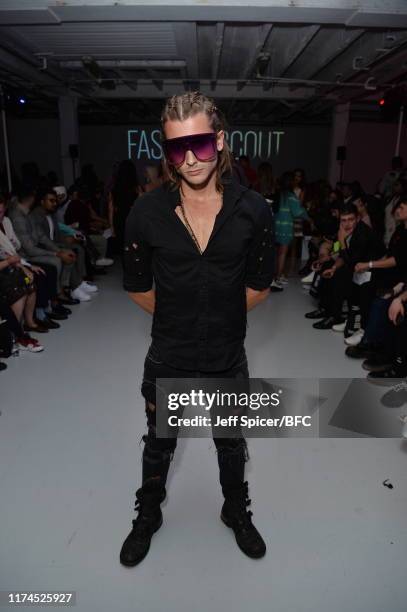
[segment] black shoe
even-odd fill
[[[221,516],[221,520],[234,531],[236,541],[240,549],[248,556],[252,558],[259,558],[264,556],[266,552],[266,545],[263,539],[251,520],[252,512],[247,510],[246,506],[252,502],[248,497],[248,482],[246,481],[238,488],[232,491],[227,492],[225,496],[225,501],[222,507]]]
[[[371,359],[376,357],[378,353],[377,349],[368,343],[360,342],[357,346],[348,346],[345,351],[346,356],[357,359]]]
[[[69,297],[64,297],[66,298],[58,298],[58,302],[63,305],[75,305],[80,303],[80,300]]]
[[[325,330],[332,329],[332,326],[341,322],[341,320],[337,320],[333,317],[327,317],[322,320],[318,322],[313,324],[313,328],[316,329]]]
[[[5,362],[0,362],[0,371],[2,371],[6,369],[7,369],[7,364],[3,363]]]
[[[48,333],[49,329],[47,326],[43,325],[41,321],[38,321],[34,320],[35,324],[36,322],[36,327],[29,326],[26,324],[24,324],[24,331],[30,333],[28,332],[39,333]]]
[[[370,358],[371,359],[366,359],[362,364],[362,368],[368,371],[373,372],[381,372],[390,368],[392,364],[392,359],[385,355],[378,353]]]
[[[304,315],[306,319],[320,319],[326,317],[326,312],[324,309],[320,308],[319,309],[309,312]]]
[[[389,383],[391,384],[396,379],[403,379],[407,377],[407,365],[405,361],[399,364],[396,360],[389,368],[383,371],[369,372],[367,378],[369,381],[373,381],[377,384],[381,384],[385,385]]]
[[[58,313],[53,310],[50,312],[46,311],[47,318],[54,320],[64,320],[68,319],[68,315]]]
[[[165,496],[165,491],[159,479],[151,478],[146,480],[142,487],[136,491],[137,500],[135,504],[135,510],[139,511],[138,517],[132,521],[133,525],[132,530],[123,543],[120,553],[120,562],[126,566],[134,566],[141,562],[148,553],[153,534],[161,527],[163,520],[160,504]]]
[[[49,329],[57,329],[61,327],[60,324],[57,323],[48,317],[46,317],[46,318],[40,321],[42,325],[43,325]]]
[[[72,314],[72,310],[62,305],[62,303],[58,303],[58,304],[53,306],[53,311],[60,314],[68,315]]]

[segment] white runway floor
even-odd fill
[[[74,312],[59,330],[39,336],[47,349],[41,354],[27,354],[7,360],[8,370],[0,374],[0,590],[35,591],[77,591],[77,612],[160,612],[220,611],[247,612],[404,612],[407,608],[407,441],[396,439],[353,438],[307,439],[249,439],[250,462],[246,465],[254,521],[268,544],[267,557],[254,562],[238,550],[232,533],[218,518],[222,501],[215,450],[211,439],[180,439],[170,473],[168,498],[163,506],[164,524],[153,540],[149,556],[136,568],[125,568],[119,564],[119,550],[131,527],[135,493],[141,479],[141,437],[145,430],[144,404],[139,391],[143,362],[149,340],[151,318],[132,304],[122,289],[118,268],[99,281],[100,293],[89,303],[73,306]],[[360,364],[344,357],[342,335],[313,329],[302,315],[313,306],[295,280],[283,294],[275,294],[249,315],[247,347],[251,377],[362,377]],[[381,483],[388,477],[395,488],[389,490]],[[13,611],[18,606],[0,608]]]

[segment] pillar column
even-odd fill
[[[63,183],[67,188],[72,185],[80,173],[79,146],[79,132],[77,110],[77,96],[65,95],[67,96],[60,96],[58,101],[59,113],[60,142],[61,152],[61,163],[63,179]]]
[[[335,187],[336,182],[340,179],[340,174],[341,166],[339,161],[337,161],[337,146],[346,146],[347,140],[347,133],[349,121],[350,103],[346,103],[336,105],[333,110],[331,130],[330,152],[329,159],[328,179],[332,187]]]

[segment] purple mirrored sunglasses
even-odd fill
[[[191,135],[170,139],[166,139],[162,141],[163,150],[168,162],[173,165],[178,166],[183,164],[187,150],[191,150],[198,160],[204,162],[208,161],[214,157],[217,153],[216,142],[217,135],[214,131],[213,132],[205,133]]]

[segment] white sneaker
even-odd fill
[[[312,271],[310,274],[302,278],[301,281],[304,284],[312,284],[316,273],[315,271]]]
[[[340,332],[343,333],[345,329],[346,325],[346,319],[344,322],[333,325],[331,329],[336,332]]]
[[[286,277],[282,275],[279,279],[276,279],[279,284],[287,285],[289,282],[287,278],[288,277]]]
[[[344,339],[345,343],[349,346],[355,346],[359,344],[362,339],[364,334],[364,330],[362,329],[357,330],[352,336]]]
[[[98,292],[98,288],[96,285],[86,282],[88,281],[83,281],[79,287],[78,286],[79,289],[88,293],[94,293]]]
[[[80,286],[79,286],[71,292],[71,294],[72,298],[77,299],[81,302],[90,301],[91,299],[90,295],[85,291],[80,288]]]
[[[103,267],[110,266],[114,264],[114,260],[109,258],[100,258],[96,260],[95,265],[98,266]]]
[[[24,351],[28,351],[36,353],[37,352],[43,352],[44,348],[37,340],[31,337],[27,333],[21,338],[17,339],[15,347],[19,350]]]

